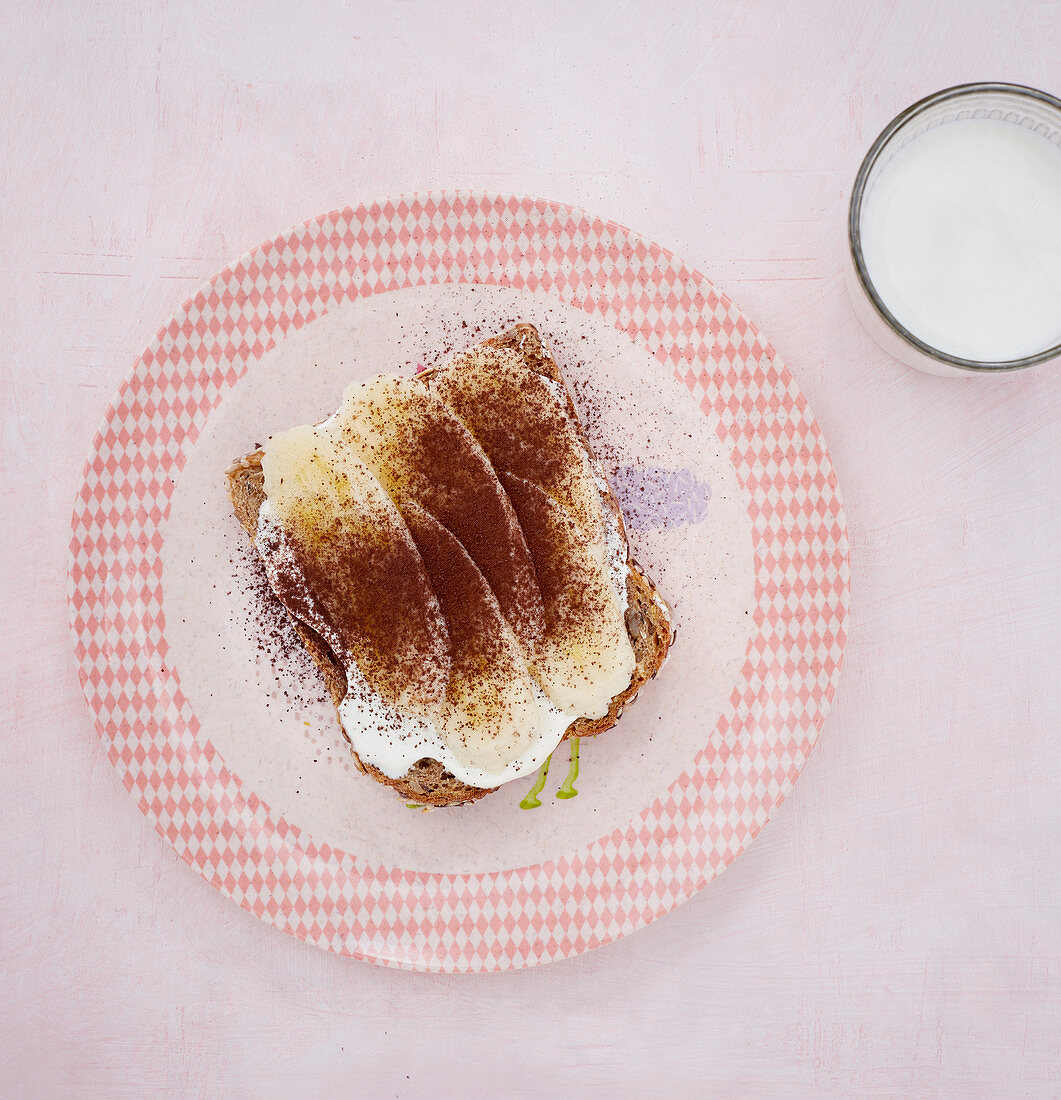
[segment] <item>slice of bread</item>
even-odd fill
[[[627,581],[628,609],[626,615],[626,627],[637,663],[629,686],[613,698],[606,714],[597,719],[580,718],[571,723],[564,737],[596,736],[613,726],[640,688],[657,673],[664,662],[674,636],[670,612],[650,579],[630,560]],[[404,776],[394,779],[359,758],[351,743],[351,751],[360,770],[400,793],[406,799],[430,806],[456,805],[474,801],[497,789],[473,787],[457,779],[433,758],[417,761]],[[593,465],[604,482],[561,374],[533,326],[524,324],[479,345],[483,349],[506,349],[518,351],[530,368],[556,383],[563,395],[568,414]],[[236,517],[252,539],[257,535],[259,510],[266,496],[260,448],[240,458],[227,471],[228,487]],[[347,692],[347,678],[342,664],[319,634],[289,612],[293,626],[324,677],[330,695],[337,708]],[[604,494],[604,505],[613,512],[622,530],[621,510],[611,491]],[[428,385],[434,372],[429,370],[418,376]]]

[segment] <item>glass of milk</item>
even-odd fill
[[[1061,357],[1061,100],[1038,90],[1011,84],[983,83],[952,87],[921,100],[894,119],[869,149],[856,179],[849,207],[850,260],[847,283],[855,309],[870,334],[891,356],[920,369],[941,375],[986,374],[1010,371]]]

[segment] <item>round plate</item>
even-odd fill
[[[723,294],[669,253],[617,225],[559,204],[489,194],[457,192],[414,195],[317,218],[257,248],[217,275],[162,328],[123,383],[94,442],[73,518],[69,593],[80,680],[109,757],[146,816],[186,862],[247,911],[318,947],[388,965],[440,971],[486,971],[528,966],[581,953],[645,926],[699,891],[747,846],[790,790],[821,728],[836,686],[846,638],[849,574],[845,518],[832,465],[807,404],[771,345]],[[695,738],[648,794],[642,774],[634,803],[596,832],[572,828],[570,847],[551,841],[537,857],[506,863],[496,850],[436,868],[335,839],[311,819],[255,789],[216,748],[232,733],[197,717],[190,666],[183,668],[164,565],[175,494],[196,450],[242,391],[287,345],[368,300],[400,318],[435,287],[451,291],[449,312],[493,295],[548,324],[552,302],[569,334],[580,317],[652,366],[708,429],[731,473],[747,533],[748,627],[710,725],[691,726]],[[687,687],[667,689],[668,665],[642,712],[661,721],[697,705]],[[507,788],[476,806],[422,816],[424,830],[474,829],[476,810],[500,799]],[[366,779],[356,782],[392,800],[379,813],[411,813]],[[558,815],[573,803],[553,803],[534,813]],[[357,837],[355,820],[337,835]],[[577,800],[593,811],[591,790]]]

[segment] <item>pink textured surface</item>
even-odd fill
[[[500,19],[496,5],[467,5],[460,18],[423,4],[284,12],[235,4],[7,8],[3,14],[0,261],[4,638],[0,912],[0,1053],[6,1089],[28,1095],[311,1095],[357,1087],[386,1096],[452,1093],[469,1072],[497,1090],[746,1095],[1055,1096],[1061,1088],[1061,901],[1059,773],[1061,378],[1047,371],[987,384],[925,378],[889,362],[857,328],[842,290],[844,198],[866,145],[896,111],[928,91],[967,79],[1012,79],[1058,91],[1061,17],[1057,4],[768,3],[578,6],[526,2]],[[844,488],[852,545],[853,615],[842,685],[823,735],[792,794],[753,846],[702,894],[647,930],[571,961],[509,975],[429,976],[384,970],[319,952],[245,915],[175,858],[116,779],[84,704],[70,652],[64,585],[69,519],[87,446],[120,380],[165,317],[229,258],[299,218],[387,194],[442,185],[547,194],[636,227],[705,273],[767,331],[817,414]]]
[[[819,431],[777,353],[726,297],[658,246],[575,209],[526,198],[443,192],[392,199],[319,217],[254,249],[214,278],[161,329],[123,384],[95,440],[74,511],[70,584],[71,614],[82,684],[110,758],[140,806],[183,859],[244,908],[316,946],[390,965],[450,972],[502,970],[570,957],[628,934],[671,910],[734,861],[787,794],[817,737],[836,688],[847,630],[849,573],[846,525],[834,475]],[[314,841],[271,811],[219,758],[181,690],[166,638],[161,551],[172,490],[209,412],[276,341],[342,302],[431,283],[472,282],[548,294],[600,317],[644,345],[714,416],[748,498],[756,576],[755,628],[728,706],[681,778],[643,807],[631,806],[631,823],[556,860],[485,874],[435,875],[375,864]]]

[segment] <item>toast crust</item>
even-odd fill
[[[637,660],[630,685],[613,698],[606,715],[598,719],[578,718],[569,726],[563,738],[597,736],[614,725],[638,692],[662,667],[674,637],[670,611],[651,581],[632,560],[628,563],[626,628]],[[436,760],[426,758],[416,762],[404,776],[394,779],[361,760],[340,722],[357,767],[375,780],[396,790],[402,797],[426,806],[458,805],[471,803],[498,789],[472,787],[457,779]],[[259,508],[265,499],[261,448],[238,458],[226,473],[229,493],[237,520],[253,540],[257,534]],[[483,342],[490,347],[518,349],[532,368],[559,385],[565,398],[566,409],[593,464],[597,465],[568,390],[556,364],[543,345],[536,328],[523,323],[501,335]],[[348,691],[345,670],[321,636],[290,613],[288,617],[314,662],[319,667],[336,709]],[[614,513],[625,537],[620,506],[610,491],[604,494],[606,506]],[[426,383],[434,372],[429,370],[417,376]]]

